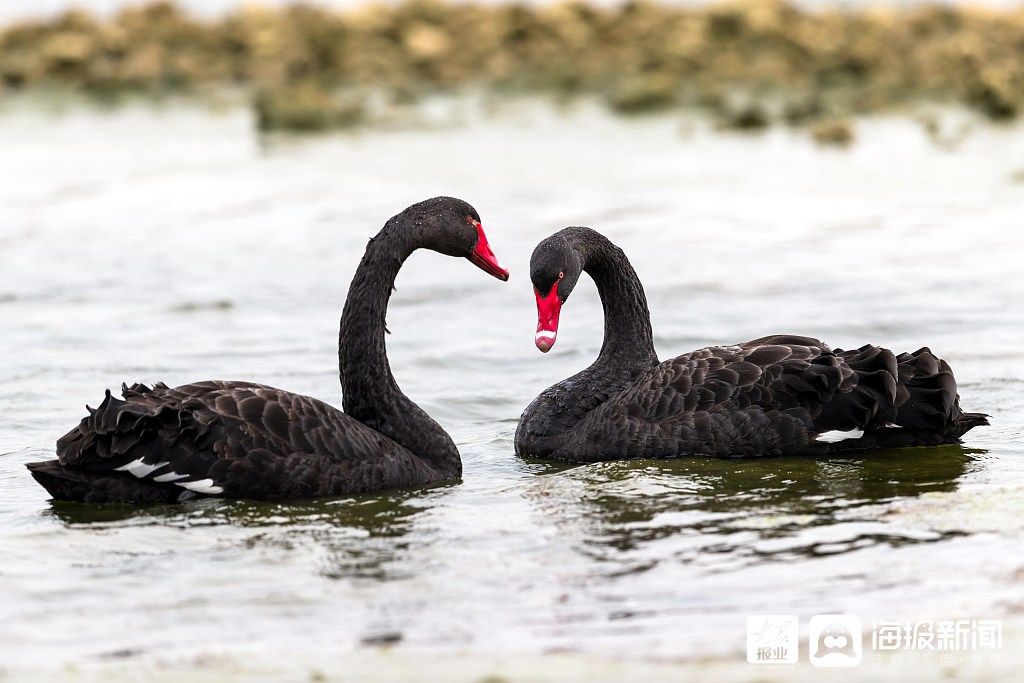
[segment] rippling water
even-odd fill
[[[134,109],[48,118],[16,110],[0,120],[0,567],[0,678],[32,669],[68,673],[113,663],[132,669],[184,664],[230,673],[239,667],[301,678],[309,661],[338,664],[369,652],[533,657],[555,652],[640,662],[674,662],[712,656],[741,662],[746,614],[851,612],[864,618],[1014,618],[1023,603],[1024,387],[1022,242],[1024,137],[1020,129],[978,127],[954,150],[939,148],[910,119],[861,121],[859,142],[849,151],[819,150],[800,134],[781,130],[755,136],[717,134],[675,117],[617,121],[584,107],[564,119],[542,108],[528,107],[435,130],[368,132],[325,138],[257,140],[245,113]],[[626,250],[646,286],[661,355],[779,332],[813,335],[845,348],[871,342],[903,351],[929,345],[955,367],[964,408],[993,414],[993,427],[972,432],[963,447],[887,452],[827,461],[805,459],[644,461],[573,467],[515,458],[511,439],[519,412],[541,389],[590,363],[601,342],[600,304],[586,277],[563,313],[559,344],[545,357],[532,344],[535,315],[527,262],[535,242],[568,223],[598,227]],[[463,261],[417,252],[401,273],[389,315],[391,363],[402,388],[451,432],[464,457],[462,484],[314,503],[276,504],[215,500],[143,510],[50,503],[22,463],[53,456],[54,441],[119,383],[246,378],[341,403],[336,374],[336,327],[347,286],[366,241],[393,212],[436,193],[460,196],[474,203],[513,279],[503,286]]]

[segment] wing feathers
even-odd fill
[[[177,500],[179,495],[229,495],[262,498],[302,497],[373,490],[437,480],[441,476],[420,458],[390,439],[321,401],[260,385],[211,381],[170,388],[158,383],[152,389],[140,384],[122,387],[123,400],[106,393],[103,402],[58,442],[58,461],[33,470],[55,496],[67,496],[77,500]]]
[[[834,350],[816,339],[789,335],[775,335],[734,346],[710,347],[668,360],[643,373],[635,382],[587,412],[573,431],[573,439],[560,450],[565,458],[582,461],[608,459],[610,453],[619,457],[665,457],[689,454],[728,456],[821,452],[820,443],[843,437],[846,441],[869,437],[887,426],[933,429],[940,439],[955,432],[949,427],[962,415],[957,404],[956,383],[948,365],[925,348],[897,357],[888,349],[867,345],[850,351]]]

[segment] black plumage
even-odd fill
[[[444,429],[401,392],[390,370],[384,343],[386,307],[400,266],[415,249],[427,248],[452,256],[464,256],[497,278],[508,279],[488,247],[475,209],[460,200],[442,197],[415,204],[389,220],[379,234],[370,241],[350,287],[340,324],[339,361],[344,413],[317,399],[258,384],[233,381],[203,381],[169,389],[165,384],[123,386],[120,400],[107,392],[103,402],[57,443],[58,459],[27,465],[33,476],[55,499],[91,502],[173,502],[197,496],[223,496],[265,499],[300,498],[389,489],[460,478],[461,462],[457,448]]]
[[[571,227],[539,243],[530,263],[539,306],[538,347],[546,351],[554,341],[554,330],[541,330],[570,294],[581,272],[588,272],[596,282],[605,312],[604,341],[598,359],[587,369],[545,390],[524,410],[515,435],[515,450],[520,455],[584,462],[634,458],[667,458],[683,456],[746,457],[797,454],[824,456],[850,450],[954,443],[973,426],[988,424],[985,415],[960,411],[956,382],[948,365],[927,348],[897,355],[886,349],[870,345],[847,351],[832,348],[817,339],[791,335],[773,335],[735,345],[704,348],[662,362],[656,357],[646,298],[641,283],[622,250],[590,228]]]

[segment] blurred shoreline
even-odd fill
[[[809,9],[776,0],[692,6],[632,2],[616,6],[572,2],[550,5],[443,3],[430,0],[338,10],[305,5],[278,7],[245,6],[218,17],[197,17],[169,3],[156,3],[98,17],[76,9],[48,19],[15,22],[0,29],[0,95],[40,92],[74,93],[108,104],[136,97],[197,96],[239,91],[253,108],[259,129],[308,131],[378,124],[434,95],[485,92],[497,97],[542,94],[560,102],[595,96],[612,110],[627,116],[682,107],[707,112],[721,128],[758,129],[775,124],[808,125],[820,141],[846,145],[853,137],[848,120],[862,114],[893,111],[920,102],[967,107],[994,121],[1017,119],[1024,107],[1024,9],[934,6]]]

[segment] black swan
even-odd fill
[[[704,348],[661,362],[655,352],[647,302],[642,285],[622,250],[591,228],[568,227],[539,243],[532,255],[530,276],[535,289],[539,320],[534,342],[545,353],[555,342],[560,311],[584,270],[595,280],[604,309],[604,339],[598,358],[590,367],[542,392],[523,412],[514,439],[518,455],[582,462],[637,458],[668,458],[682,456],[739,457],[800,454],[821,456],[856,449],[952,444],[973,427],[987,424],[986,415],[960,411],[956,382],[948,365],[926,348],[897,355],[886,349],[870,345],[847,351],[832,348],[813,338],[778,334],[735,345]]]
[[[507,281],[508,273],[492,254],[475,209],[459,199],[439,197],[413,205],[390,219],[368,245],[351,283],[340,322],[339,357],[344,412],[313,398],[249,382],[207,381],[171,388],[162,384],[123,386],[123,400],[112,397],[108,389],[104,401],[56,444],[58,459],[27,464],[33,476],[55,499],[89,502],[176,502],[202,495],[264,499],[303,498],[372,491],[460,478],[462,469],[459,452],[447,432],[401,392],[391,372],[384,343],[386,309],[399,268],[415,249],[426,248],[451,256],[465,257],[492,276]]]

